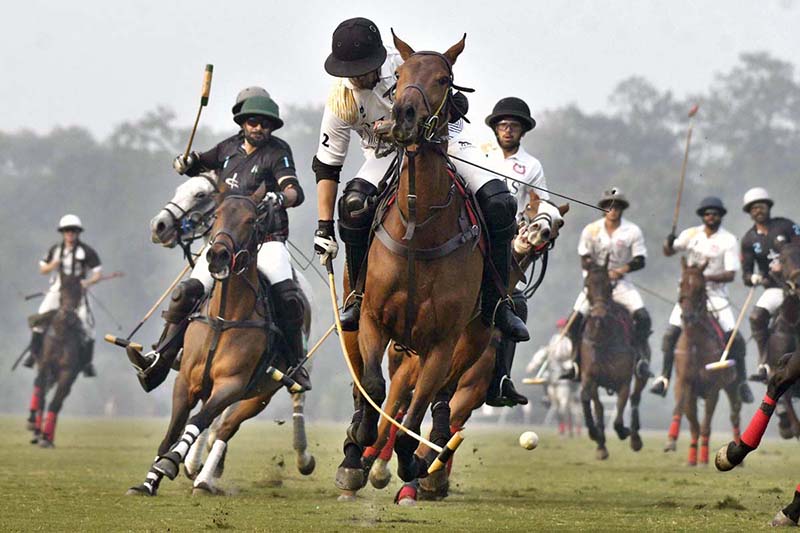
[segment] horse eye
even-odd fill
[[[441,77],[438,81],[439,84],[443,86],[448,84],[450,80],[450,78],[448,77]]]
[[[204,192],[197,192],[195,196],[196,198],[201,199],[206,197],[206,193]]]

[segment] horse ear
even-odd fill
[[[415,52],[409,45],[402,40],[394,33],[393,28],[390,29],[392,34],[395,47],[398,51],[404,61],[407,61],[411,55],[413,55]]]
[[[451,64],[455,64],[458,56],[463,52],[465,46],[466,32],[460,41],[448,49],[443,55],[449,60]]]
[[[559,212],[562,216],[566,214],[570,209],[569,202],[558,207],[558,210]]]
[[[687,261],[686,256],[681,256],[681,264],[682,270],[686,270],[686,269],[688,265]]]
[[[533,214],[538,213],[539,206],[541,201],[539,195],[532,188],[529,192],[529,202],[527,207],[531,210]]]
[[[262,182],[262,183],[250,198],[257,204],[261,202],[265,196],[267,191],[266,186],[266,182]]]

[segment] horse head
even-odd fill
[[[443,53],[433,52],[416,52],[392,32],[394,43],[404,62],[398,69],[395,101],[392,110],[395,125],[392,129],[392,136],[399,145],[406,146],[432,139],[437,134],[441,135],[447,129],[451,89],[453,85],[453,75],[452,68],[457,58],[464,48],[466,35],[457,43]]]
[[[779,246],[779,257],[780,273],[786,289],[788,291],[796,297],[800,297],[800,243],[787,243]]]
[[[530,190],[529,195],[529,202],[522,213],[523,217],[519,229],[518,234],[514,241],[514,250],[521,255],[525,255],[533,249],[538,249],[544,245],[554,241],[558,236],[560,228],[564,225],[563,215],[569,211],[569,204],[557,206],[541,200],[535,190]]]
[[[254,257],[262,236],[260,229],[264,217],[272,214],[263,212],[259,206],[266,193],[266,185],[262,184],[252,195],[245,195],[222,193],[215,195],[216,210],[214,223],[211,229],[212,236],[206,256],[209,264],[209,271],[214,278],[220,281],[227,280],[231,273],[238,275],[255,265]]]
[[[612,296],[612,284],[608,272],[609,256],[607,256],[603,264],[591,263],[588,268],[586,277],[584,281],[586,290],[586,294],[591,306],[590,317],[603,318],[607,315]]]
[[[682,316],[683,320],[690,323],[696,320],[706,312],[706,306],[707,300],[705,278],[703,273],[708,264],[707,260],[700,265],[690,264],[684,255],[681,259],[682,274],[680,283],[679,304],[681,308]]]
[[[191,177],[177,187],[172,198],[156,215],[150,222],[151,236],[152,242],[170,248],[174,247],[180,239],[190,239],[207,230],[207,216],[213,211],[214,203],[212,195],[216,188],[215,183],[215,176],[212,172]]]
[[[61,273],[59,278],[60,280],[60,305],[58,310],[54,316],[52,323],[55,331],[60,334],[70,328],[79,326],[79,320],[76,311],[80,304],[84,294],[84,290],[79,276],[70,275]]]

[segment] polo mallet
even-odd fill
[[[746,311],[754,295],[756,287],[752,286],[749,291],[747,297],[738,317],[734,328],[731,333],[727,343],[719,361],[711,363],[705,365],[705,369],[711,371],[729,368],[735,365],[735,361],[727,358]]]
[[[201,114],[203,108],[208,104],[211,86],[213,70],[213,65],[207,64],[205,68],[200,103],[198,110],[190,136],[184,155],[184,159],[188,158],[191,149],[198,125]]]
[[[674,235],[677,229],[680,206],[684,184],[690,146],[693,128],[693,118],[699,109],[699,105],[695,104],[690,110],[688,114],[689,120],[689,126],[686,139],[685,150],[681,171],[679,186],[673,217],[672,228],[671,233]]]
[[[460,445],[464,438],[461,431],[456,432],[443,448],[439,446],[406,427],[389,415],[367,394],[360,381],[350,360],[343,334],[338,306],[338,297],[336,293],[336,288],[332,258],[328,256],[325,264],[328,275],[330,293],[336,328],[340,342],[342,353],[351,376],[355,385],[365,399],[380,415],[397,428],[421,443],[438,453],[437,458],[432,463],[428,469],[429,474],[437,471],[444,467]]]
[[[548,366],[548,359],[545,359],[534,378],[524,378],[522,381],[523,384],[537,385],[547,383],[544,378],[544,374]],[[569,318],[567,323],[561,331],[556,341],[556,344],[560,343],[563,338],[569,330],[573,323],[577,315],[577,311],[573,311]]]
[[[124,272],[116,271],[106,275],[102,275],[95,284],[100,282],[118,278],[120,277],[124,277]],[[27,301],[41,297],[42,297],[47,293],[43,291],[22,295],[22,296],[25,301]]]
[[[30,343],[22,352],[18,357],[13,364],[10,371],[14,371],[20,363],[26,354],[30,351],[31,347]]]

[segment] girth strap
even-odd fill
[[[470,226],[469,228],[456,235],[441,245],[433,248],[412,248],[394,239],[386,230],[382,223],[375,229],[375,235],[382,244],[393,253],[402,257],[411,257],[413,249],[413,255],[416,259],[424,261],[434,260],[448,255],[467,243],[474,240],[473,245],[477,244],[477,240],[480,235],[480,230],[477,225]]]

